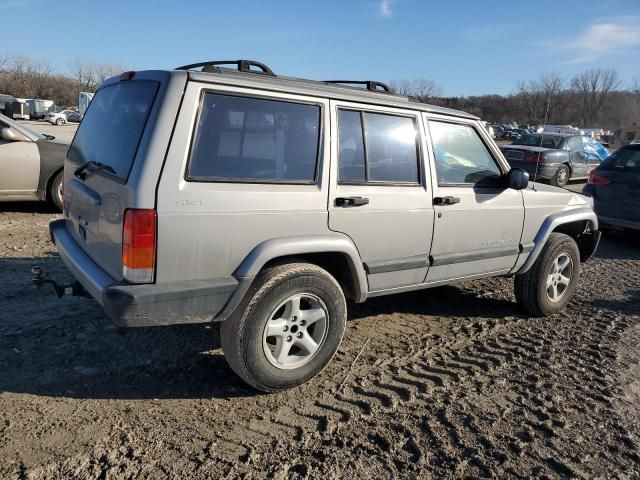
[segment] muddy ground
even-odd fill
[[[0,204],[0,479],[10,478],[404,478],[521,477],[640,478],[640,239],[628,235],[606,236],[595,260],[583,266],[579,291],[564,313],[548,318],[528,318],[514,303],[511,279],[499,279],[373,299],[362,305],[350,305],[348,332],[334,362],[313,382],[292,391],[268,395],[258,394],[241,383],[227,366],[221,354],[216,326],[187,326],[121,331],[114,328],[94,301],[80,298],[57,300],[49,289],[37,290],[30,285],[29,266],[41,263],[52,277],[71,279],[48,240],[47,225],[56,215],[40,205]]]

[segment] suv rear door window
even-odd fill
[[[205,93],[196,129],[187,176],[188,180],[199,181],[250,182],[255,183],[272,182],[295,183],[310,183],[315,181],[320,135],[320,106],[283,101]]]
[[[339,156],[339,182],[344,183],[404,183],[417,184],[419,180],[417,133],[414,118],[402,116],[349,110],[338,110]]]
[[[502,172],[491,155],[476,131],[472,126],[435,121],[430,121],[429,126],[431,134],[435,159],[436,171],[439,185],[444,186],[454,184],[468,184],[473,185],[486,183],[488,186],[493,185]]]
[[[68,153],[68,158],[75,163],[83,164],[89,161],[95,161],[111,167],[115,172],[114,176],[124,181],[128,178],[147,120],[158,90],[159,83],[154,81],[129,81],[111,84],[97,91],[78,129]]]

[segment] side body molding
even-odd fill
[[[590,207],[581,207],[559,212],[548,216],[544,221],[534,239],[534,247],[523,266],[515,273],[520,274],[527,272],[533,265],[540,254],[550,235],[556,228],[562,225],[580,221],[587,221],[591,222],[593,231],[598,231],[598,221],[595,213]],[[597,242],[593,248],[594,252],[597,246]]]

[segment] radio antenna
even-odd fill
[[[548,99],[547,106],[545,112],[544,122],[543,126],[543,130],[541,133],[539,148],[542,148],[543,138],[544,140],[544,134],[546,127],[548,116],[550,105],[551,98],[551,94],[549,94]],[[535,184],[537,177],[539,167],[540,159],[540,153],[542,152],[537,152],[536,162],[536,166],[533,183]],[[535,191],[535,185],[532,187]]]

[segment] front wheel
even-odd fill
[[[514,284],[516,299],[524,309],[532,315],[541,316],[551,315],[558,312],[564,308],[570,300],[578,282],[580,270],[580,259],[578,247],[575,241],[569,236],[553,232],[550,236],[540,255],[532,267],[524,274],[516,275]]]
[[[66,121],[62,118],[58,118],[55,123],[59,126],[62,126],[66,124]]]
[[[260,390],[270,392],[294,387],[306,382],[321,372],[330,363],[340,344],[346,327],[346,301],[340,285],[326,270],[310,263],[289,263],[265,269],[256,279],[249,293],[235,314],[221,324],[221,342],[225,357],[232,369],[247,383]]]

